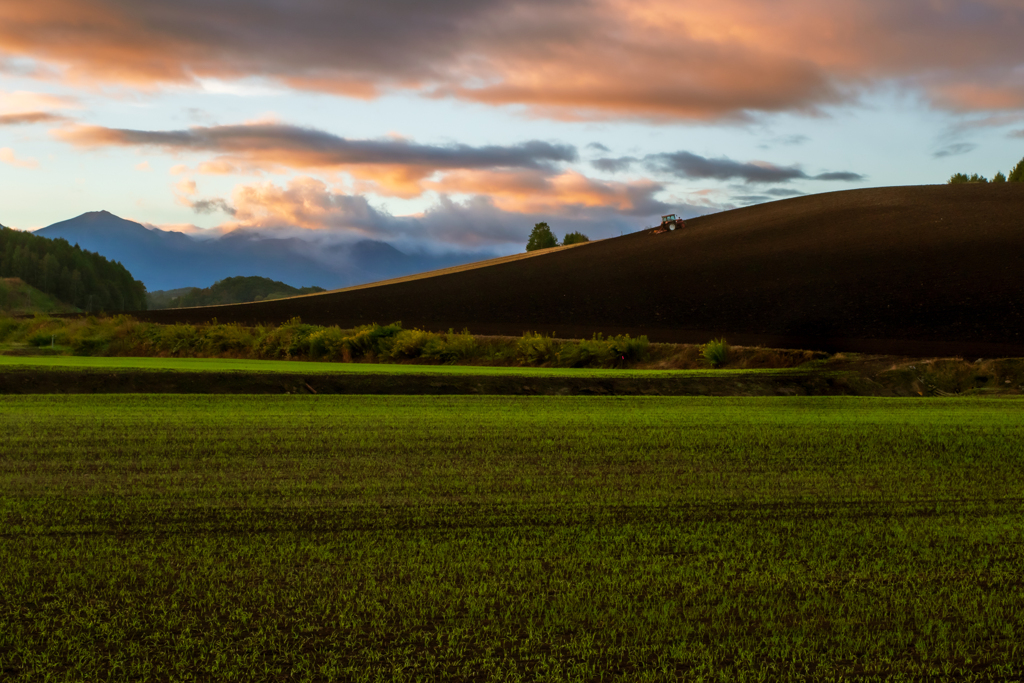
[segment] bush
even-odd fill
[[[21,324],[13,319],[8,318],[0,319],[0,343],[4,342],[21,328]]]
[[[467,360],[473,358],[477,355],[477,344],[475,338],[466,330],[460,333],[455,333],[450,329],[446,335],[432,335],[427,341],[423,348],[421,357],[448,363],[453,363],[460,360]]]
[[[266,328],[260,327],[257,332],[258,340],[255,345],[254,351],[256,357],[273,359],[278,358],[290,359],[294,356],[300,356],[309,349],[309,338],[317,329],[313,326],[302,323],[300,318],[296,317],[277,327]]]
[[[720,367],[724,365],[728,362],[730,350],[726,340],[723,338],[717,340],[713,340],[702,346],[701,351],[702,356],[714,367]]]
[[[568,245],[589,242],[590,240],[588,236],[579,232],[572,232],[566,234],[562,242],[563,245]]]
[[[395,335],[388,356],[393,359],[397,360],[402,359],[413,359],[421,357],[424,348],[433,336],[437,336],[432,333],[417,329],[411,330],[403,330]]]
[[[555,247],[557,247],[559,243],[546,222],[536,223],[529,238],[526,248],[527,252]]]
[[[539,365],[553,363],[558,360],[559,346],[555,340],[536,333],[527,332],[517,341],[517,356],[521,361],[531,365]]]
[[[647,336],[641,336],[637,338],[632,338],[628,335],[623,335],[609,339],[614,354],[618,357],[617,364],[623,364],[629,362],[638,362],[648,360],[650,355],[650,344]]]
[[[158,350],[167,352],[175,356],[191,356],[199,347],[200,336],[195,326],[183,324],[175,324],[162,329],[158,328],[154,330],[156,334],[155,345]]]
[[[93,356],[102,355],[108,344],[108,340],[98,337],[88,337],[75,340],[72,346],[74,356]]]
[[[1001,172],[997,172],[993,177],[991,183],[1003,183],[1007,182],[1006,176]]]
[[[29,345],[37,347],[50,346],[55,336],[51,332],[44,330],[39,330],[30,336],[27,341]]]
[[[353,334],[346,337],[344,344],[353,357],[361,357],[380,356],[385,357],[390,353],[396,337],[402,330],[400,321],[389,325],[383,326],[376,324],[362,326],[353,330]]]
[[[226,352],[237,353],[248,351],[252,346],[252,335],[244,328],[237,324],[212,325],[203,333],[202,345],[206,351],[215,354],[222,354]]]
[[[644,336],[635,339],[627,335],[604,338],[601,334],[595,334],[590,340],[568,341],[562,342],[558,354],[558,365],[562,367],[580,368],[587,367],[620,367],[632,362],[647,360],[649,356],[649,340]]]

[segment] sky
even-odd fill
[[[105,210],[145,224],[210,237],[238,229],[337,240],[378,239],[409,248],[510,253],[522,250],[533,224],[545,220],[559,237],[576,229],[596,239],[642,229],[671,211],[689,217],[806,194],[870,187],[943,183],[955,172],[1006,173],[1024,154],[1024,3],[1019,0],[593,0],[447,0],[443,2],[314,0],[34,0],[0,3],[0,223],[29,231],[91,211]]]

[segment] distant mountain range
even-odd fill
[[[121,263],[151,291],[193,287],[205,288],[224,278],[235,276],[261,276],[288,283],[297,287],[313,285],[333,289],[456,265],[478,259],[469,255],[411,256],[382,241],[364,240],[348,244],[323,247],[301,239],[268,237],[252,232],[235,231],[214,239],[196,239],[184,233],[150,228],[103,211],[89,212],[35,231],[35,235],[62,239]]]

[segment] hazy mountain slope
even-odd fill
[[[60,237],[120,262],[145,283],[148,289],[171,289],[190,286],[204,287],[226,277],[242,275],[258,275],[301,285],[325,283],[330,287],[346,282],[343,276],[281,244],[279,240],[263,240],[240,237],[215,240],[196,240],[182,233],[148,229],[140,224],[120,218],[104,211],[90,213],[40,229],[35,234],[51,238]]]
[[[324,247],[296,238],[275,238],[247,231],[231,232],[217,239],[196,239],[183,233],[149,229],[138,223],[120,218],[106,211],[88,213],[38,230],[35,234],[50,238],[62,237],[72,243],[122,263],[151,290],[166,290],[187,287],[207,287],[220,280],[235,276],[260,276],[284,282],[295,287],[316,285],[328,288],[338,288],[463,263],[472,259],[464,255],[416,256],[407,255],[383,242],[367,240]]]
[[[160,308],[190,306],[203,306],[269,300],[315,293],[324,291],[323,288],[316,287],[296,288],[281,282],[257,276],[237,276],[221,280],[208,288],[193,288],[185,290],[178,290],[177,298],[166,297],[167,301],[163,301],[164,297],[157,297],[161,304],[150,308]]]

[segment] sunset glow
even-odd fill
[[[722,0],[718,2],[596,0],[415,3],[396,0],[375,3],[250,1],[40,0],[0,4],[0,223],[28,230],[99,208],[154,226],[185,225],[190,232],[254,229],[416,240],[459,248],[515,251],[537,221],[602,237],[644,227],[665,211],[690,216],[802,194],[869,186],[942,183],[954,172],[1005,173],[1024,153],[1024,5],[1012,0],[836,0]],[[424,219],[444,215],[449,227]]]

